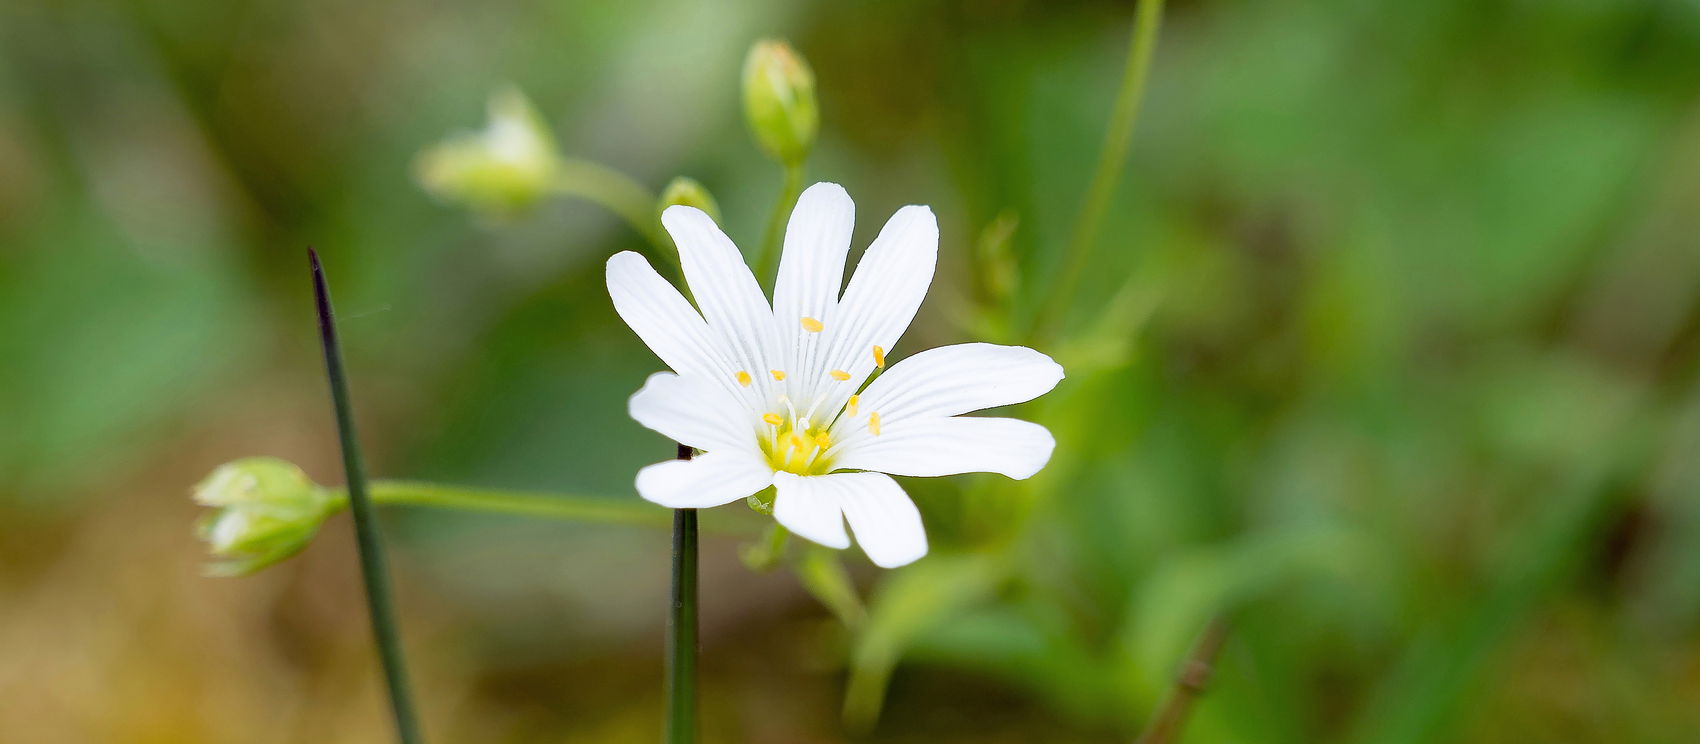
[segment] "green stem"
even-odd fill
[[[409,691],[404,660],[379,533],[371,500],[368,495],[364,464],[359,445],[329,293],[317,253],[309,249],[321,340],[339,435],[350,508],[353,518],[370,620],[388,687],[398,739],[402,744],[417,744],[422,738]]]
[[[644,502],[582,495],[465,487],[416,481],[376,480],[369,483],[368,490],[372,503],[385,506],[412,506],[560,520],[570,522],[625,525],[654,528],[666,528],[672,523],[668,511]],[[759,521],[741,518],[735,512],[722,519],[712,519],[702,531],[712,534],[734,537],[750,537],[758,534]],[[346,505],[346,489],[330,488],[331,496],[340,502],[337,508]]]
[[[801,190],[802,166],[800,162],[785,164],[782,190],[770,213],[763,239],[756,277],[771,289],[777,269],[784,227]]]
[[[1123,170],[1140,111],[1163,12],[1164,0],[1140,0],[1135,15],[1130,49],[1111,119],[1081,210],[1077,217],[1060,272],[1036,313],[1031,334],[1035,341],[1048,340],[1056,331],[1067,302],[1075,294],[1075,288],[1088,261],[1110,201]]]
[[[561,163],[559,175],[554,185],[555,193],[582,198],[602,206],[623,220],[654,248],[655,258],[672,267],[678,267],[677,253],[670,240],[660,228],[657,216],[657,196],[623,173],[591,161],[578,159],[566,159]]]
[[[604,498],[471,488],[407,481],[376,481],[371,484],[371,496],[375,503],[443,508],[596,523],[665,527],[670,520],[666,511],[646,502],[630,502]]]
[[[678,509],[674,511],[673,530],[672,592],[666,640],[666,675],[665,680],[666,722],[664,740],[667,744],[695,744],[697,728],[696,672],[698,648],[698,546],[697,509]],[[679,444],[678,459],[689,460],[692,454],[691,448]]]

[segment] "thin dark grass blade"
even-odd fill
[[[338,429],[347,487],[370,618],[389,693],[398,739],[403,744],[420,744],[423,740],[411,700],[381,541],[368,491],[365,470],[356,432],[341,353],[336,333],[333,310],[322,267],[315,251],[309,247],[308,252],[311,266],[321,340]]]

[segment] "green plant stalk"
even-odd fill
[[[667,511],[646,502],[629,502],[602,498],[461,487],[420,482],[379,480],[370,483],[371,500],[376,504],[430,507],[606,524],[618,524],[662,528],[670,524]]]
[[[1164,0],[1141,0],[1136,10],[1129,53],[1112,115],[1082,207],[1077,217],[1060,272],[1035,315],[1031,335],[1034,341],[1049,340],[1056,332],[1068,300],[1072,297],[1090,256],[1112,196],[1122,173],[1140,112],[1163,14]]]
[[[675,509],[673,517],[673,535],[671,601],[666,640],[666,669],[665,684],[666,718],[664,740],[668,744],[695,744],[697,729],[697,699],[696,695],[698,640],[698,544],[697,509]],[[690,447],[678,445],[678,459],[687,460],[693,455]]]
[[[677,252],[671,241],[660,228],[657,216],[657,196],[623,173],[591,161],[579,159],[566,159],[562,163],[553,187],[557,194],[585,199],[606,208],[624,221],[651,245],[657,259],[674,268],[678,266]]]
[[[671,517],[668,512],[649,503],[580,495],[466,487],[417,481],[375,480],[368,483],[368,493],[373,504],[384,506],[412,506],[596,524],[612,524],[664,529],[671,525]],[[751,537],[758,534],[757,523],[729,519],[712,521],[700,530],[705,533],[734,537]],[[331,497],[340,501],[338,508],[347,505],[345,488],[329,488]]]
[[[757,278],[771,290],[775,280],[784,228],[801,191],[802,177],[802,163],[785,163],[783,183],[779,197],[773,206],[764,234],[757,270]]]
[[[328,380],[334,408],[346,479],[349,504],[353,519],[370,620],[388,688],[398,739],[403,744],[417,744],[423,741],[410,695],[403,654],[380,537],[371,500],[367,492],[365,470],[357,435],[341,352],[337,338],[333,310],[322,267],[316,252],[309,248],[319,327]]]

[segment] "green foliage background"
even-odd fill
[[[1193,1],[1170,5],[1134,150],[1062,337],[1046,347],[1071,373],[1056,393],[1025,411],[1057,432],[1058,457],[1024,485],[981,477],[906,482],[923,508],[935,553],[910,569],[881,574],[847,553],[869,610],[851,633],[784,572],[750,575],[730,538],[705,542],[705,721],[714,742],[841,741],[840,702],[865,715],[892,676],[874,741],[1126,741],[1140,729],[1206,619],[1226,614],[1233,628],[1186,742],[1683,742],[1700,727],[1700,7],[1689,1]],[[387,735],[345,531],[336,521],[304,555],[247,580],[202,579],[186,488],[219,463],[254,453],[281,456],[334,483],[336,458],[313,332],[302,246],[319,246],[335,287],[374,471],[385,476],[632,498],[631,473],[672,447],[626,418],[624,399],[658,363],[613,316],[600,280],[604,258],[642,239],[596,206],[562,202],[498,226],[433,201],[410,180],[413,155],[448,132],[477,125],[489,90],[512,81],[531,94],[568,154],[612,165],[654,188],[687,174],[715,193],[729,231],[752,256],[779,178],[744,132],[737,89],[742,53],[757,37],[787,37],[815,68],[823,115],[808,179],[841,182],[858,201],[858,249],[898,205],[930,203],[942,224],[940,279],[897,355],[972,338],[1014,341],[1050,287],[1102,138],[1129,37],[1131,4],[1021,2],[692,3],[11,0],[0,7],[0,692],[0,740],[36,742],[371,742]],[[653,531],[392,509],[387,515],[427,725],[439,741],[651,741],[657,733],[666,535]],[[1015,228],[1004,252],[978,247],[999,218]]]

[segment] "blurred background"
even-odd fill
[[[867,602],[865,623],[847,630],[786,571],[750,572],[731,537],[704,540],[704,737],[717,742],[1117,742],[1141,730],[1210,617],[1231,623],[1211,684],[1185,730],[1187,742],[1691,742],[1700,736],[1700,10],[1692,1],[1433,0],[1429,2],[1177,0],[1169,6],[1134,147],[1060,333],[1039,345],[1071,371],[1055,394],[1020,411],[1056,432],[1059,453],[1041,477],[1016,485],[995,476],[905,481],[924,511],[934,553],[906,570],[877,572],[857,550],[842,555]],[[377,475],[634,500],[632,473],[673,448],[626,417],[624,400],[659,363],[614,316],[602,285],[603,260],[644,238],[599,206],[561,199],[499,224],[430,197],[414,181],[414,156],[449,133],[481,126],[486,95],[506,82],[527,91],[566,154],[607,164],[654,191],[683,173],[714,192],[729,232],[752,256],[781,177],[745,131],[738,91],[743,54],[757,38],[787,38],[815,69],[823,124],[806,179],[841,182],[858,202],[858,250],[900,204],[930,203],[943,228],[938,282],[896,355],[973,338],[1018,343],[1056,275],[1106,128],[1130,40],[1132,3],[1011,0],[710,3],[11,0],[0,6],[0,693],[0,742],[377,742],[390,736],[344,515],[299,556],[248,578],[206,578],[188,488],[220,463],[256,453],[292,459],[325,484],[341,480],[313,324],[303,246],[320,248],[336,294],[369,456]],[[384,512],[417,689],[434,742],[644,742],[658,737],[668,535],[659,530],[388,507]],[[862,735],[840,719],[847,694]]]

